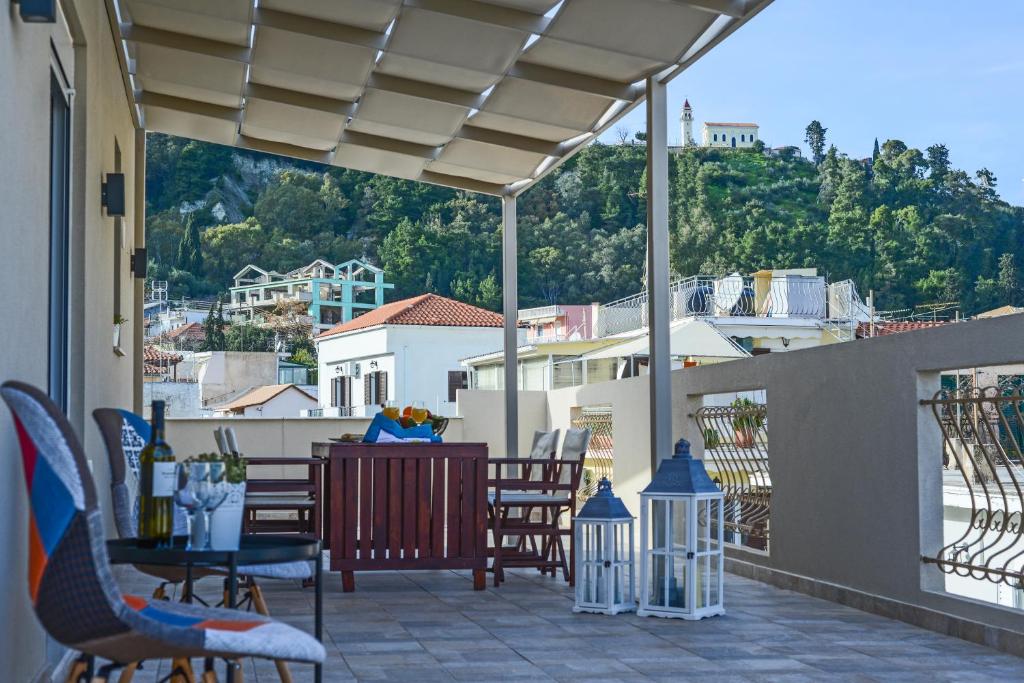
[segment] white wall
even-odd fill
[[[202,352],[195,354],[196,374],[201,386],[201,398],[206,401],[250,387],[277,384],[277,355],[272,352]]]
[[[710,147],[732,147],[732,138],[736,137],[736,148],[752,147],[759,135],[758,128],[730,126],[716,126],[704,125],[703,130],[703,146]],[[745,135],[745,141],[740,138]],[[715,141],[715,135],[719,137]]]
[[[3,302],[4,325],[0,326],[0,381],[16,379],[47,387],[49,257],[50,119],[51,39],[73,88],[70,203],[69,418],[94,465],[96,483],[109,525],[108,484],[102,442],[89,414],[98,406],[132,407],[137,335],[132,328],[141,325],[141,308],[135,308],[135,287],[128,271],[128,253],[137,245],[134,217],[135,134],[103,2],[66,0],[59,3],[68,17],[67,24],[26,24],[19,19],[17,3],[4,3],[0,15],[0,167],[5,182],[0,183],[0,242],[0,269],[11,293]],[[6,502],[6,514],[0,516],[0,573],[8,587],[0,595],[0,621],[9,625],[0,641],[0,657],[6,681],[28,681],[41,674],[63,654],[63,647],[47,643],[35,620],[27,592],[27,498],[17,442],[9,415],[4,408],[0,413],[0,495]],[[120,342],[125,356],[114,355],[111,336],[114,292],[114,219],[106,217],[100,205],[102,175],[114,171],[115,140],[121,151],[121,169],[126,179],[126,210],[120,272],[116,274],[124,316],[131,321]]]
[[[331,400],[330,380],[337,376],[340,363],[355,361],[360,362],[360,377],[353,380],[353,405],[360,406],[364,403],[363,376],[375,370],[388,372],[388,402],[401,407],[420,400],[432,412],[448,416],[457,414],[455,402],[448,402],[448,371],[465,370],[460,359],[496,350],[502,346],[502,328],[489,328],[389,325],[328,338],[318,342],[320,406],[329,407]],[[371,362],[377,362],[377,368],[370,368]]]

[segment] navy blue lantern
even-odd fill
[[[724,495],[707,474],[702,461],[691,458],[689,442],[680,438],[672,458],[662,461],[652,481],[641,493],[641,535],[640,604],[637,615],[697,619],[724,613],[723,602],[724,563],[723,505]]]
[[[635,560],[633,540],[633,518],[621,500],[613,494],[611,484],[606,477],[599,481],[597,493],[588,500],[575,518],[575,533],[573,541],[576,557],[576,579],[574,612],[592,612],[612,615],[635,609]]]

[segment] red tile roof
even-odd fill
[[[169,331],[163,335],[168,339],[175,339],[201,341],[205,341],[205,331],[200,323],[192,322]]]
[[[503,315],[434,294],[425,294],[419,296],[386,304],[345,323],[341,323],[321,334],[321,338],[346,332],[382,325],[411,325],[453,327],[503,327]]]
[[[173,353],[166,352],[159,349],[154,346],[144,346],[144,362],[151,364],[177,364],[183,360],[183,356]]]
[[[949,321],[908,321],[906,322],[876,322],[874,326],[874,336],[882,336],[923,329],[929,329],[947,324]],[[859,338],[866,338],[871,336],[870,323],[863,323],[859,323],[856,336]]]

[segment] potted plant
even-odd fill
[[[225,495],[211,517],[210,526],[210,544],[214,550],[235,550],[239,549],[245,501],[246,483],[246,461],[240,453],[228,453],[223,455],[213,454],[206,455],[210,460],[223,463],[224,479],[219,485]]]
[[[738,448],[752,448],[755,443],[757,430],[764,424],[764,414],[758,410],[759,405],[747,398],[739,397],[730,404],[735,411],[732,421],[734,432],[734,442]]]
[[[120,346],[121,328],[124,323],[128,322],[126,318],[122,317],[119,313],[113,316],[113,348],[119,348]]]
[[[721,444],[721,435],[717,429],[709,427],[705,429],[703,434],[704,440],[704,445],[706,449],[710,449],[715,448]]]

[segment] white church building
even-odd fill
[[[759,124],[748,123],[704,122],[703,126],[701,146],[706,147],[717,147],[748,148],[753,146],[759,135]],[[693,110],[687,98],[684,102],[680,118],[683,147],[696,145],[693,135]]]

